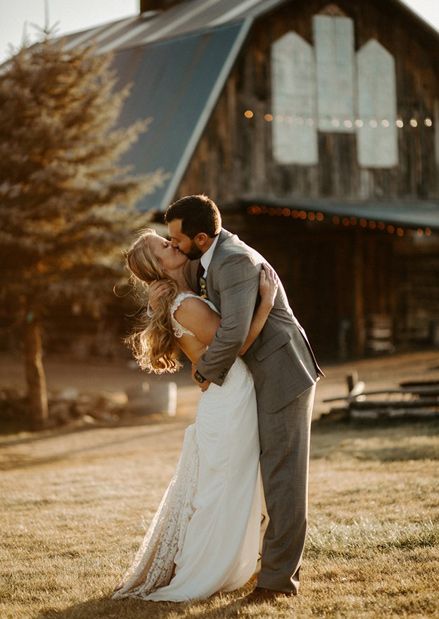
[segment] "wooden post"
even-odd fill
[[[346,378],[348,393],[350,393],[354,388],[358,382],[358,373],[357,371],[353,371],[352,373],[347,375]]]
[[[363,256],[362,237],[360,231],[355,231],[354,242],[353,297],[353,315],[354,337],[354,352],[356,356],[363,356],[365,351],[365,332],[364,309],[364,263]]]

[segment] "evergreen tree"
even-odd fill
[[[147,127],[148,121],[140,120],[129,127],[115,128],[123,104],[129,93],[129,87],[118,89],[110,55],[98,55],[91,46],[65,51],[63,40],[55,40],[47,33],[41,42],[30,47],[25,44],[0,70],[0,272],[2,300],[13,306],[22,326],[30,414],[34,427],[42,427],[48,418],[47,396],[42,355],[42,325],[45,309],[60,299],[76,300],[86,307],[100,299],[104,303],[115,282],[121,278],[122,253],[133,233],[145,224],[145,217],[134,208],[138,198],[161,184],[165,176],[162,171],[143,176],[132,176],[129,169],[118,164],[121,156]]]

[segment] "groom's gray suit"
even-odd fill
[[[261,333],[243,357],[252,373],[256,389],[261,452],[260,463],[267,509],[270,520],[264,539],[261,570],[257,586],[288,592],[297,593],[299,582],[299,571],[305,539],[307,523],[307,497],[310,429],[315,383],[323,373],[318,365],[304,331],[291,310],[282,284],[280,283],[273,308]],[[211,382],[221,386],[229,369],[235,360],[248,332],[258,297],[260,268],[265,259],[236,236],[222,228],[207,274],[207,295],[221,313],[221,322],[213,341],[197,365],[199,372]],[[187,276],[192,289],[197,289],[197,270],[199,261],[190,261]]]

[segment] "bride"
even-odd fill
[[[258,558],[261,516],[262,487],[259,477],[259,444],[256,400],[252,375],[245,364],[238,356],[221,387],[212,383],[200,398],[195,422],[186,429],[180,458],[174,475],[130,567],[112,594],[112,599],[132,597],[156,601],[185,601],[206,598],[219,591],[229,591],[242,587],[256,571]],[[220,322],[219,313],[210,301],[197,296],[188,286],[183,271],[188,258],[151,229],[146,229],[127,252],[127,265],[132,274],[146,286],[159,279],[166,279],[169,285],[152,317],[145,312],[142,328],[127,339],[141,368],[157,373],[173,372],[179,369],[178,353],[180,349],[194,365],[211,342]],[[260,302],[254,314],[248,335],[240,352],[244,354],[262,330],[273,304],[277,289],[276,274],[265,264],[260,273]]]

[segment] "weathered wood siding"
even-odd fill
[[[385,167],[361,166],[358,160],[357,146],[358,132],[350,128],[318,131],[318,164],[281,164],[273,155],[273,128],[277,120],[269,117],[273,114],[271,64],[271,45],[289,32],[293,32],[314,47],[313,17],[322,11],[331,14],[325,1],[293,2],[259,19],[255,24],[221,96],[178,191],[179,195],[205,190],[221,204],[232,203],[245,194],[271,194],[277,196],[296,196],[368,199],[406,197],[434,198],[439,196],[439,170],[435,147],[438,129],[435,125],[439,95],[439,38],[424,31],[418,22],[395,8],[392,2],[384,3],[377,0],[338,2],[339,13],[353,20],[355,53],[372,40],[377,41],[390,55],[394,62],[396,93],[396,116],[405,125],[397,130],[397,164],[388,166],[392,155],[387,156]],[[246,109],[254,113],[250,119],[243,116]],[[390,106],[389,121],[395,123]],[[377,132],[385,133],[386,129],[377,126]],[[359,105],[356,101],[355,110],[357,116]],[[331,4],[333,15],[338,12]],[[415,128],[410,121],[418,123]]]

